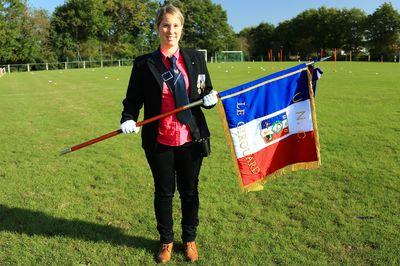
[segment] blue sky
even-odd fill
[[[391,2],[396,9],[400,10],[400,0],[326,0],[283,0],[279,1],[273,0],[212,0],[212,2],[219,4],[227,11],[228,17],[228,21],[235,31],[238,32],[245,27],[255,26],[262,22],[268,22],[276,25],[280,22],[290,19],[294,17],[301,12],[310,8],[317,8],[323,6],[339,8],[351,8],[355,7],[364,10],[367,14],[371,14],[378,7],[385,2]],[[64,3],[64,0],[29,0],[30,6],[36,8],[43,8],[49,10],[50,12],[54,11],[55,7]]]

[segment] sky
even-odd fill
[[[394,7],[398,10],[400,9],[400,0],[283,0],[279,1],[275,0],[212,0],[213,3],[220,4],[227,12],[229,24],[233,27],[234,31],[238,32],[246,27],[256,26],[262,22],[267,22],[276,25],[280,22],[291,19],[306,9],[317,8],[322,6],[338,8],[358,8],[363,10],[368,14],[372,13],[381,5],[385,2],[391,2]],[[64,0],[29,0],[30,7],[47,9],[50,13],[54,11],[55,7],[64,3]]]

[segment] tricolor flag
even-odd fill
[[[306,64],[302,64],[219,93],[225,114],[224,120],[229,132],[234,160],[239,172],[239,180],[241,187],[248,191],[261,189],[263,184],[277,174],[281,174],[286,171],[317,168],[320,164],[320,159],[317,127],[316,123],[312,74],[310,73]]]

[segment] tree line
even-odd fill
[[[373,58],[392,58],[400,48],[400,14],[390,3],[383,4],[372,14],[367,16],[361,9],[337,9],[324,7],[306,10],[291,20],[285,21],[275,26],[268,23],[261,23],[257,26],[246,28],[236,35],[227,21],[227,13],[219,4],[215,4],[208,0],[166,0],[162,1],[150,0],[67,0],[50,15],[46,10],[29,8],[26,0],[0,0],[0,64],[110,59],[117,58],[133,58],[140,54],[152,51],[158,47],[159,41],[154,26],[156,12],[160,6],[166,3],[172,3],[180,7],[185,15],[185,25],[182,41],[183,46],[198,49],[207,49],[209,55],[213,55],[216,51],[229,50],[244,50],[250,59],[266,58],[270,49],[277,51],[282,48],[287,58],[309,57],[319,50],[341,49],[356,55],[370,53]]]
[[[232,27],[228,24],[226,11],[219,5],[213,3],[209,0],[185,0],[167,1],[145,0],[67,0],[64,4],[57,7],[50,16],[46,10],[29,8],[26,0],[0,0],[0,64],[11,63],[44,62],[111,59],[115,58],[133,58],[143,53],[152,51],[158,47],[159,41],[154,26],[156,13],[161,5],[171,2],[180,7],[185,15],[185,27],[182,42],[184,46],[199,49],[207,49],[209,53],[235,48],[236,42],[236,37]]]
[[[340,50],[348,54],[351,52],[355,58],[369,55],[373,60],[392,60],[400,51],[400,13],[389,3],[384,3],[371,14],[367,16],[364,11],[356,8],[348,9],[339,9],[322,7],[318,9],[310,9],[303,12],[292,19],[282,22],[277,26],[267,23],[261,23],[257,26],[243,29],[239,34],[239,41],[250,57],[256,59],[262,57],[266,58],[270,49],[277,51],[283,50],[287,56],[294,59],[299,57],[304,59],[310,56],[315,56],[322,51],[332,51],[336,49]]]

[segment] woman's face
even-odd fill
[[[177,47],[182,33],[182,29],[183,27],[181,22],[178,17],[172,14],[167,13],[165,14],[164,14],[163,18],[158,28],[159,35],[161,44],[162,47],[167,48]]]

